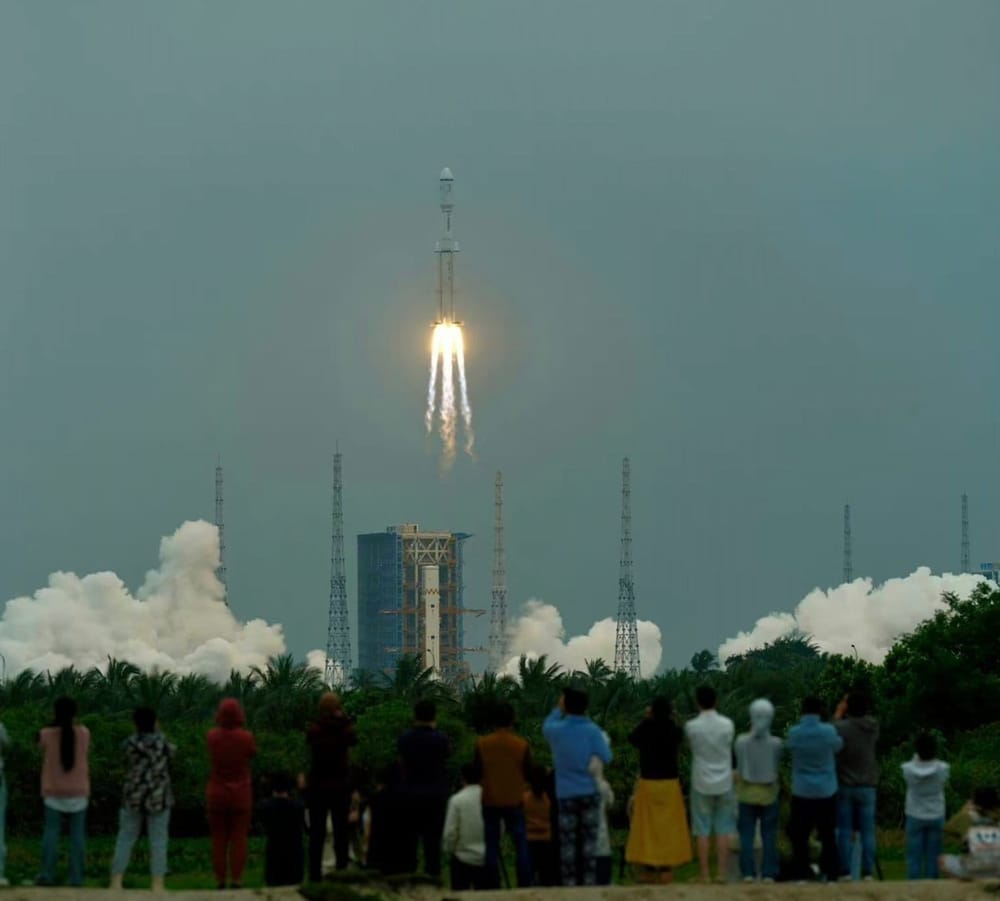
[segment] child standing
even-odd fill
[[[950,776],[950,765],[937,759],[937,744],[933,734],[923,733],[916,738],[914,758],[901,766],[907,787],[905,803],[906,831],[907,879],[912,880],[938,878],[938,859],[941,853],[945,813],[944,788]]]
[[[271,796],[258,804],[258,815],[266,835],[265,858],[265,884],[269,886],[293,886],[301,884],[304,875],[303,840],[305,807],[300,799],[293,797],[293,781],[287,774],[279,774],[271,778]]]
[[[592,756],[589,769],[597,787],[600,798],[598,834],[595,852],[598,885],[611,885],[613,871],[612,852],[608,819],[608,810],[614,803],[614,793],[604,775],[603,761],[597,756]],[[606,732],[601,732],[605,740],[610,747],[610,740]]]
[[[487,888],[493,874],[488,872],[486,865],[486,846],[481,787],[478,778],[478,768],[470,763],[462,767],[463,787],[448,799],[441,846],[450,859],[451,886],[454,891]]]
[[[552,837],[552,804],[548,791],[549,775],[544,767],[537,765],[532,768],[530,780],[530,789],[524,793],[523,803],[525,814],[526,828],[532,872],[532,884],[536,886],[551,886],[555,884],[554,871],[554,851]]]

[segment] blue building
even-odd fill
[[[385,673],[393,670],[400,656],[417,656],[444,678],[455,679],[464,676],[464,617],[462,547],[469,534],[447,532],[422,532],[415,523],[386,528],[385,532],[358,535],[358,632],[359,668],[364,671]]]

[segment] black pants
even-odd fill
[[[322,861],[326,832],[327,813],[331,815],[336,863],[336,869],[341,870],[348,866],[350,841],[349,816],[351,801],[351,793],[348,789],[339,790],[315,791],[309,793],[309,850],[308,857],[310,882],[319,882],[322,878]]]
[[[551,841],[529,841],[529,852],[532,870],[532,883],[536,886],[550,887],[556,885],[556,850],[555,843]]]
[[[486,889],[488,880],[486,868],[473,866],[463,862],[453,855],[450,861],[451,887],[453,891],[479,890]]]
[[[820,871],[831,881],[837,880],[840,871],[836,839],[837,803],[836,796],[818,799],[792,796],[791,807],[787,831],[792,848],[793,860],[793,877],[800,880],[812,878],[809,855],[809,839],[814,829],[821,844]]]
[[[447,797],[420,797],[408,796],[404,805],[405,819],[405,851],[403,855],[408,873],[417,870],[418,848],[422,844],[425,874],[434,877],[440,877],[442,866],[442,838],[447,806]]]

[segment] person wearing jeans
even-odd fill
[[[861,879],[870,879],[875,869],[876,843],[875,838],[876,787],[880,778],[875,750],[880,730],[877,720],[870,715],[870,700],[864,692],[853,691],[842,700],[836,711],[834,725],[843,740],[843,747],[837,757],[837,776],[839,788],[837,807],[837,839],[842,879],[851,874],[852,847],[855,833],[859,834],[861,845]]]
[[[90,732],[85,726],[75,724],[76,704],[70,697],[60,697],[55,701],[53,725],[40,730],[37,741],[42,752],[41,786],[44,805],[44,823],[41,868],[36,884],[50,886],[55,884],[59,840],[64,817],[68,820],[70,843],[69,868],[69,885],[82,886],[84,878],[86,832],[86,816],[90,791],[89,768]]]
[[[523,801],[524,792],[531,774],[531,757],[527,741],[514,733],[514,709],[509,703],[499,703],[495,716],[495,730],[489,735],[478,739],[475,748],[475,763],[482,789],[483,817],[485,829],[486,855],[485,866],[490,888],[500,888],[500,863],[501,825],[514,844],[516,859],[517,883],[520,888],[530,887],[532,880],[532,869],[528,846]]]
[[[777,837],[779,813],[778,790],[778,770],[783,748],[782,740],[770,733],[774,715],[774,708],[770,701],[762,698],[754,701],[750,706],[751,731],[740,735],[736,740],[735,751],[739,781],[737,789],[738,810],[739,858],[741,875],[746,882],[752,882],[757,876],[754,857],[754,840],[758,821],[761,829],[762,853],[761,879],[767,882],[776,881],[779,871]]]
[[[173,803],[169,769],[169,763],[175,749],[157,729],[157,715],[150,707],[139,707],[132,713],[136,732],[125,741],[124,746],[128,767],[124,784],[118,831],[111,869],[111,889],[122,889],[124,873],[127,869],[132,850],[145,820],[150,846],[150,866],[153,891],[163,891],[167,865],[167,847],[170,810]]]
[[[942,839],[946,813],[944,789],[950,775],[950,766],[937,758],[937,742],[932,734],[923,733],[916,738],[914,758],[902,765],[903,776],[907,787],[905,800],[907,875],[908,880],[935,879],[939,876],[938,859],[942,852]]]

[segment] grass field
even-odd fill
[[[210,840],[206,838],[171,839],[169,851],[170,874],[167,879],[168,887],[174,889],[211,889],[216,887],[211,867]],[[7,877],[13,886],[34,880],[39,865],[40,839],[10,838],[8,848]],[[107,884],[114,839],[111,835],[88,838],[87,852],[86,885],[102,886]],[[886,880],[899,880],[905,878],[905,855],[903,834],[899,831],[881,831],[879,837],[879,859]],[[149,863],[148,846],[143,838],[136,846],[125,884],[127,888],[147,888],[149,884]],[[264,838],[251,837],[250,855],[243,885],[249,888],[263,885]],[[688,882],[697,876],[696,864],[690,864],[676,871],[676,882]],[[60,865],[60,879],[65,878],[66,844],[64,840]],[[507,846],[507,872],[513,875],[514,866]],[[617,859],[614,880],[619,881]],[[623,884],[632,882],[627,872]],[[625,835],[617,835],[616,840],[624,842]]]

